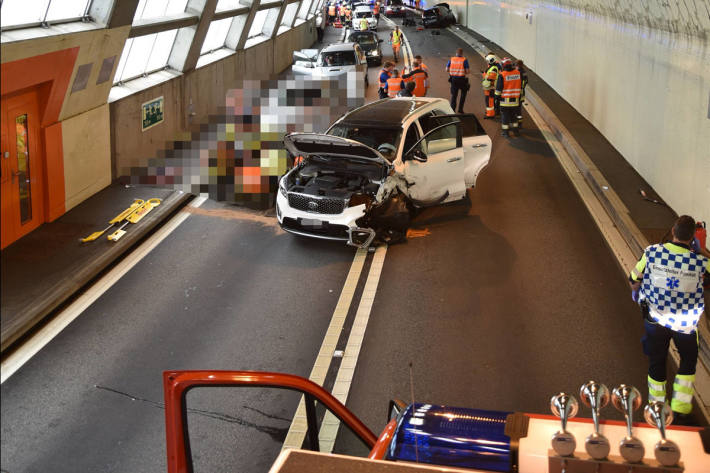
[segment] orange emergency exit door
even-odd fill
[[[2,141],[0,158],[1,166],[1,247],[4,248],[21,237],[35,229],[45,221],[44,204],[44,159],[42,151],[37,95],[36,91],[32,91],[1,98]]]

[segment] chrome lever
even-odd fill
[[[489,145],[485,144],[475,144],[470,147],[475,149],[478,148],[486,147]]]
[[[453,162],[460,161],[461,159],[461,157],[453,157],[455,158],[451,158],[447,159],[447,162]]]

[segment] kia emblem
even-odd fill
[[[308,208],[311,210],[316,210],[318,207],[318,203],[315,201],[310,201],[308,204]]]

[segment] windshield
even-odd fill
[[[364,144],[369,147],[378,151],[390,162],[394,160],[396,156],[396,150],[398,149],[402,131],[401,127],[396,128],[367,127],[344,124],[336,124],[327,132],[330,135],[347,138]]]
[[[361,45],[367,46],[371,46],[376,44],[376,39],[371,35],[354,35],[350,36],[350,41],[352,41],[356,42]]]
[[[369,11],[363,11],[359,12],[356,12],[356,17],[359,18],[370,18],[372,17],[372,13]]]
[[[335,52],[330,52],[322,53],[319,60],[319,66],[347,66],[356,64],[356,60],[355,56],[354,51],[337,51]]]

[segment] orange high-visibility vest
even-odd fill
[[[449,75],[456,77],[465,77],[465,71],[464,62],[466,59],[462,57],[455,56],[450,58]]]
[[[411,95],[418,97],[422,97],[426,95],[426,88],[428,80],[428,76],[426,72],[422,71],[416,73],[409,77],[406,81],[414,81],[416,85]]]
[[[375,15],[379,14],[380,9],[379,4],[380,3],[375,3],[373,10],[373,12]]]
[[[395,97],[402,87],[402,78],[391,78],[387,80],[387,89],[389,97]]]
[[[488,90],[495,89],[497,77],[498,77],[498,67],[495,65],[491,65],[487,70],[487,71],[483,73],[483,81],[482,85],[484,90]]]
[[[500,106],[517,106],[519,103],[522,82],[520,72],[517,70],[508,71],[502,70],[499,75],[503,78],[503,87],[499,94],[501,98]]]
[[[328,12],[329,16],[335,16],[335,6],[330,4]]]
[[[419,67],[419,68],[428,73],[428,67],[423,63],[421,63]]]

